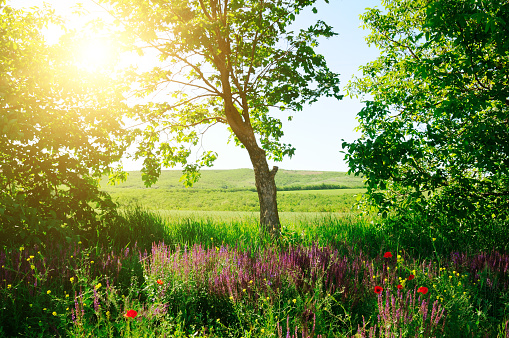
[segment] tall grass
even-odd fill
[[[47,242],[44,246],[6,246],[0,250],[0,336],[127,337],[390,337],[509,337],[509,254],[501,251],[466,251],[461,247],[442,249],[438,238],[424,236],[421,231],[413,243],[410,232],[396,233],[397,227],[387,228],[376,226],[379,220],[356,215],[340,216],[331,215],[284,223],[282,236],[277,242],[259,233],[257,221],[252,217],[230,221],[195,217],[170,218],[138,208],[124,210],[122,219],[112,224],[99,242],[83,241],[67,244]]]

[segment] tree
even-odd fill
[[[333,37],[332,28],[321,21],[306,29],[293,31],[291,26],[304,8],[314,4],[316,0],[233,0],[203,0],[189,1],[175,0],[151,1],[109,1],[113,6],[107,10],[125,27],[123,41],[135,47],[139,54],[149,55],[161,61],[150,72],[131,73],[130,80],[136,83],[135,93],[141,98],[163,91],[166,95],[134,106],[130,116],[146,126],[138,134],[139,142],[135,156],[144,159],[143,178],[147,185],[153,184],[160,174],[161,166],[171,167],[183,163],[186,185],[199,178],[198,169],[211,165],[218,154],[211,151],[201,152],[196,162],[189,162],[190,147],[199,143],[201,132],[194,127],[204,126],[205,132],[211,125],[220,124],[227,126],[235,143],[248,151],[253,166],[260,205],[260,223],[265,230],[277,235],[280,225],[277,208],[275,179],[277,167],[270,170],[267,160],[281,161],[284,156],[292,156],[295,148],[282,142],[281,120],[273,115],[274,110],[301,111],[306,104],[314,102],[321,96],[331,96],[340,99],[338,75],[330,71],[323,57],[314,51],[318,37]]]
[[[356,141],[343,144],[351,171],[366,177],[369,198],[385,216],[392,209],[401,214],[415,213],[426,216],[430,222],[441,220],[455,225],[454,232],[465,222],[479,226],[488,219],[500,222],[507,221],[509,198],[509,2],[501,0],[393,0],[384,2],[385,9],[370,9],[361,17],[371,32],[367,40],[382,50],[379,58],[363,67],[364,77],[350,85],[351,93],[369,96],[365,107],[358,114],[362,136]]]
[[[41,30],[48,25],[62,25],[61,20],[48,8],[30,12],[2,5],[4,1],[0,1],[0,218],[1,223],[0,234],[2,241],[40,242],[45,235],[69,237],[73,235],[96,233],[102,224],[101,219],[114,215],[115,205],[107,195],[99,191],[97,181],[100,175],[109,171],[112,163],[120,158],[126,145],[113,140],[119,138],[123,132],[119,117],[110,112],[111,106],[121,110],[120,97],[123,89],[111,85],[111,75],[92,74],[80,69],[76,62],[76,34],[71,32],[64,36],[60,44],[48,45]]]

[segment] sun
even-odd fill
[[[115,59],[115,52],[111,42],[104,38],[91,38],[83,41],[78,48],[78,66],[90,72],[95,72],[102,71],[114,65]]]

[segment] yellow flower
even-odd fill
[[[296,303],[296,299],[294,299],[291,301],[295,304]]]
[[[13,286],[10,284],[9,284],[7,285],[7,289],[9,289]]]
[[[32,263],[31,268],[33,271],[35,268],[35,267]]]
[[[51,294],[51,290],[48,290],[47,293],[48,295]]]
[[[24,247],[22,246],[18,249],[21,251],[25,250],[24,249]]]
[[[243,289],[243,292],[246,292],[246,289]]]
[[[94,261],[93,260],[89,263],[94,264]]]
[[[57,313],[56,312],[52,312],[53,317],[54,316],[57,316]]]
[[[107,311],[106,314],[107,319],[109,320],[110,318],[110,311]]]
[[[30,259],[34,259],[34,256],[32,255],[29,256]]]
[[[232,296],[229,297],[231,301],[232,300],[235,298]]]
[[[29,307],[33,307],[33,304],[29,304]]]
[[[252,284],[253,282],[253,280],[250,280],[249,283]]]
[[[97,290],[98,289],[102,286],[101,283],[98,283],[94,288]]]
[[[261,333],[264,333],[264,329],[261,329]]]
[[[71,283],[75,282],[74,281],[74,277],[71,277],[70,280]]]
[[[48,308],[43,308],[43,311],[46,311],[47,309]]]
[[[66,308],[66,311],[69,311],[69,308]]]
[[[390,268],[391,267],[387,266],[387,270],[390,270]]]
[[[270,300],[270,297],[265,298],[268,300]]]
[[[78,241],[78,244],[82,244],[82,242],[80,241]]]
[[[433,243],[435,240],[436,242],[436,238],[432,238]]]
[[[66,294],[65,297],[68,298],[69,296],[69,294]]]

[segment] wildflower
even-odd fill
[[[56,312],[52,312],[53,317],[54,316],[57,316],[57,313]]]
[[[95,289],[95,290],[99,289],[102,285],[103,284],[99,283],[94,287]]]
[[[294,299],[291,301],[295,304],[296,303],[296,299]]]
[[[24,247],[22,246],[18,249],[21,251],[25,250],[24,249]]]
[[[265,298],[268,300],[266,301],[270,300],[270,297]]]
[[[43,311],[46,311],[47,309],[48,308],[43,308]]]
[[[163,281],[160,279],[158,279],[157,282],[159,285],[163,285]]]
[[[399,284],[398,286],[397,284],[397,289],[400,289],[400,291],[403,287],[403,285]]]
[[[243,292],[246,292],[246,289],[243,289]]]
[[[419,287],[417,291],[418,292],[419,292],[425,295],[428,291],[428,288],[426,287]]]
[[[384,258],[391,258],[393,256],[391,252],[387,252],[384,254]]]
[[[94,264],[94,261],[93,260],[89,263]]]
[[[138,314],[137,311],[133,310],[128,310],[126,314],[124,314],[124,317],[129,318],[135,318],[137,315]]]
[[[110,311],[107,311],[106,314],[107,319],[109,320],[110,318]]]
[[[68,298],[69,296],[69,294],[66,294],[65,297]]]
[[[33,304],[29,304],[29,307],[33,307]]]
[[[10,284],[9,284],[7,285],[7,289],[9,289],[13,286]]]
[[[48,295],[51,294],[51,290],[48,290],[47,293]]]
[[[383,290],[383,288],[379,286],[375,286],[374,291],[375,293],[380,294],[381,294],[381,293]]]
[[[253,282],[253,280],[250,280],[249,283],[252,284]]]
[[[436,242],[436,238],[432,238],[433,243],[435,240]]]
[[[35,266],[33,264],[30,266],[33,271],[35,268]]]
[[[74,281],[74,277],[71,277],[70,280],[71,283],[75,282]]]
[[[229,297],[231,301],[232,300],[235,298],[232,296]]]
[[[411,280],[415,278],[415,275],[413,274],[411,274],[408,276],[408,280]]]
[[[261,329],[261,333],[264,333],[265,330],[263,329]]]

